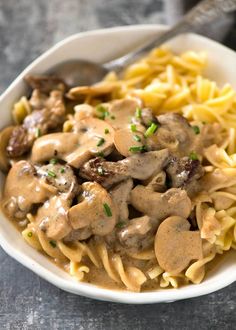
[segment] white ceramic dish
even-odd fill
[[[167,302],[204,295],[222,288],[230,284],[236,280],[236,270],[235,253],[228,252],[200,285],[191,285],[177,289],[166,289],[155,292],[134,293],[123,291],[113,291],[78,282],[72,279],[67,273],[60,269],[45,257],[25,243],[20,234],[4,216],[0,214],[0,243],[3,249],[13,258],[46,280],[62,289],[76,294],[101,300],[137,304]],[[26,87],[23,81],[23,77],[30,72],[43,73],[59,62],[70,59],[79,58],[102,62],[109,60],[125,52],[166,29],[164,26],[156,25],[154,26],[135,26],[114,28],[78,34],[70,37],[59,43],[37,59],[20,74],[0,98],[1,117],[0,128],[10,124],[12,104],[25,92]],[[209,57],[209,65],[206,74],[221,84],[229,81],[236,89],[236,77],[235,73],[236,61],[236,53],[217,43],[206,38],[192,34],[178,37],[169,42],[174,51],[179,52],[191,49],[208,51]],[[3,184],[3,176],[0,174],[0,189]]]

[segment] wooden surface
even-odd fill
[[[236,283],[222,290],[204,297],[167,304],[146,305],[142,306],[116,304],[96,301],[69,294],[54,287],[23,267],[5,254],[0,247],[0,330],[9,329],[49,329],[73,329],[84,330],[97,329],[101,330],[132,329],[138,330],[145,329],[234,329],[236,320]],[[161,0],[54,0],[0,0],[0,91],[2,92],[21,70],[40,54],[56,42],[73,33],[103,27],[142,23],[159,23],[165,21]],[[232,34],[228,39],[232,46],[236,46]]]

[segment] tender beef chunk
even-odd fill
[[[39,177],[41,177],[45,178],[46,182],[56,187],[59,192],[68,194],[67,197],[69,200],[73,199],[78,192],[79,188],[76,177],[75,176],[73,171],[69,165],[55,164],[49,164],[37,168],[37,173]]]
[[[25,80],[32,89],[37,89],[44,93],[48,94],[53,90],[58,90],[64,92],[65,90],[65,84],[62,79],[59,78],[55,76],[43,76],[29,75],[25,77]]]
[[[79,175],[82,177],[91,181],[95,181],[105,187],[109,187],[128,178],[129,175],[127,174],[126,169],[123,164],[119,164],[119,162],[107,162],[105,159],[98,157],[94,159],[92,159],[83,165],[80,170]]]
[[[141,122],[144,126],[148,127],[149,126],[153,123],[157,124],[158,123],[157,119],[154,115],[151,109],[149,108],[143,108],[141,112]]]
[[[166,169],[166,171],[168,178],[169,178],[171,187],[178,188],[182,188],[187,189],[190,185],[191,184],[202,177],[204,173],[204,171],[199,160],[193,160],[187,157],[181,158],[173,157],[171,161],[169,163]]]
[[[9,156],[15,158],[15,157],[19,157],[24,154],[30,149],[32,145],[32,141],[29,139],[26,128],[22,126],[18,126],[14,128],[8,143],[8,145],[6,149]]]
[[[58,91],[52,91],[47,99],[43,99],[44,101],[41,100],[41,106],[44,107],[39,110],[34,110],[30,115],[26,116],[21,126],[17,126],[13,131],[7,147],[7,151],[10,157],[15,158],[19,157],[23,155],[29,151],[33,144],[33,143],[38,136],[43,135],[60,127],[64,121],[65,109],[62,92]]]

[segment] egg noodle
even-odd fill
[[[219,144],[212,145],[204,151],[204,164],[206,175],[206,190],[192,200],[193,205],[196,209],[196,218],[203,244],[204,255],[202,259],[191,263],[186,270],[176,276],[164,271],[157,263],[153,249],[129,255],[130,263],[123,262],[122,255],[114,253],[108,249],[105,241],[91,239],[87,242],[75,242],[68,244],[58,240],[54,246],[44,233],[36,230],[34,226],[34,218],[32,214],[28,214],[29,225],[21,232],[25,240],[33,247],[38,250],[43,251],[49,256],[64,263],[71,275],[79,280],[86,280],[94,268],[103,269],[107,273],[108,277],[119,285],[133,291],[139,291],[145,289],[145,284],[152,282],[152,288],[176,287],[186,283],[200,283],[204,278],[206,264],[212,261],[217,255],[236,247],[236,94],[234,90],[228,83],[221,88],[214,82],[202,76],[207,63],[207,57],[205,53],[201,52],[188,51],[180,55],[176,55],[167,48],[158,48],[139,61],[129,66],[119,78],[114,72],[109,73],[100,84],[102,87],[112,85],[117,87],[111,92],[111,99],[117,99],[137,96],[142,100],[145,107],[150,107],[156,115],[169,112],[177,112],[183,115],[190,122],[202,128],[207,123],[212,123],[212,134],[219,138]],[[24,97],[16,105],[14,111],[15,117],[22,116],[22,108],[27,113],[26,101]],[[97,100],[88,95],[85,102],[93,105]],[[64,131],[68,130],[69,121],[64,124]]]

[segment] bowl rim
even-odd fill
[[[69,281],[63,278],[60,278],[55,274],[42,266],[27,255],[10,244],[1,232],[0,229],[0,245],[7,254],[42,278],[59,288],[71,293],[99,300],[131,304],[143,304],[154,303],[171,302],[184,299],[197,297],[208,294],[221,289],[233,283],[236,279],[236,275],[234,272],[230,272],[226,277],[222,277],[221,281],[215,280],[200,289],[195,285],[188,286],[188,290],[174,289],[166,289],[162,290],[136,293],[127,291],[120,291],[102,288],[88,283]],[[152,25],[146,25],[138,25],[122,26],[110,28],[95,30],[74,34],[57,43],[29,64],[16,78],[2,94],[0,97],[0,102],[4,99],[21,80],[29,72],[38,64],[52,53],[56,51],[61,47],[66,47],[67,43],[88,36],[94,36],[106,33],[120,32],[128,30],[135,31],[143,30],[152,31],[164,31],[169,28],[165,25],[158,24]],[[196,38],[204,40],[224,49],[226,51],[232,55],[236,56],[236,52],[221,44],[208,38],[192,33],[187,34]]]

